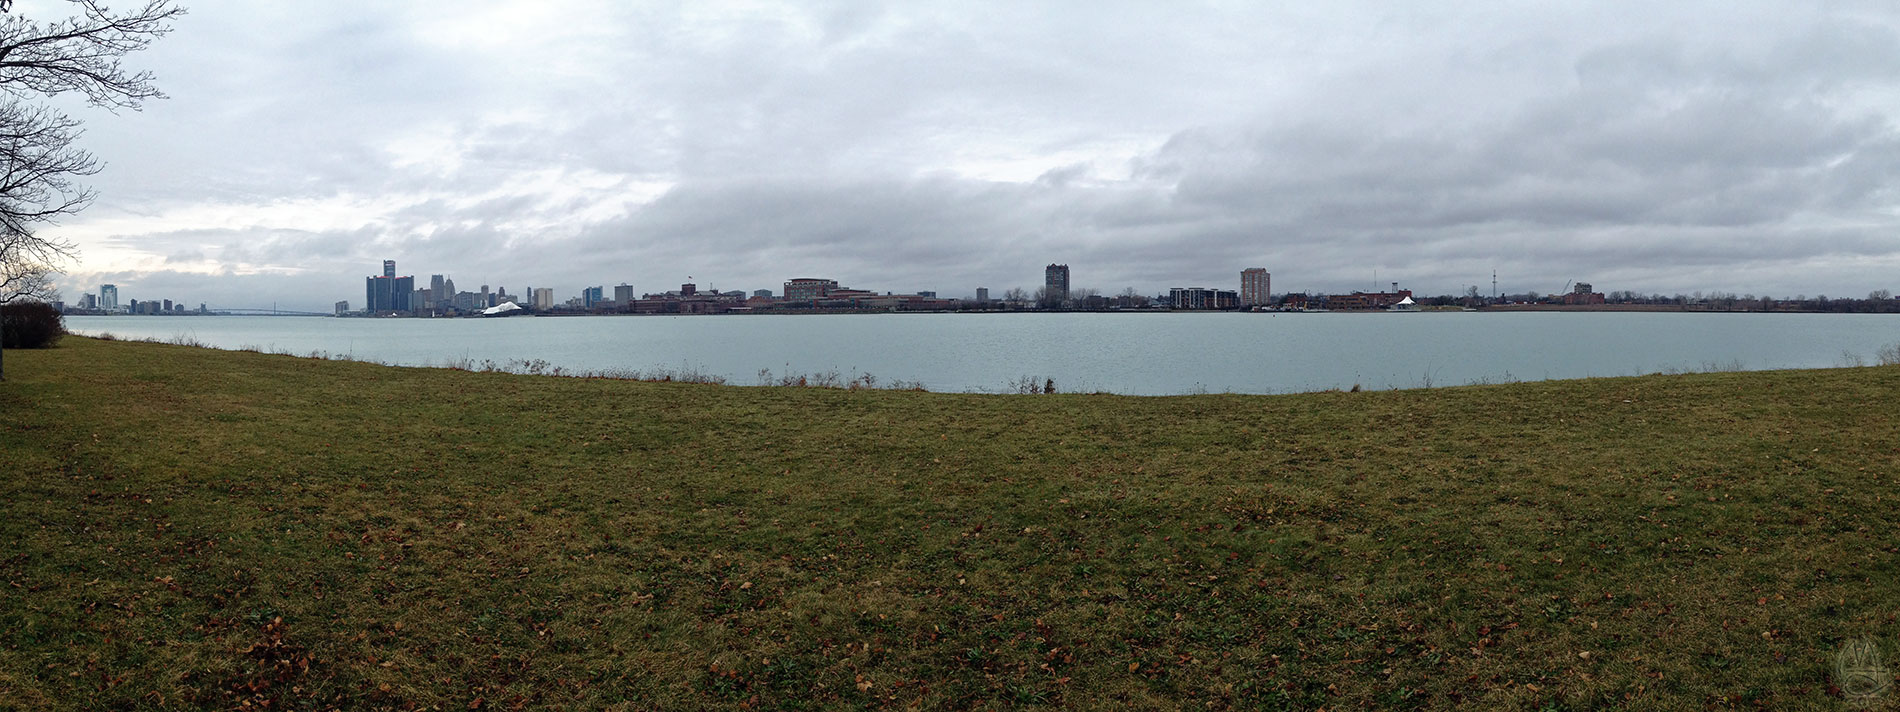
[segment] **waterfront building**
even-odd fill
[[[339,301],[334,303],[334,314],[337,316],[341,316],[349,312],[349,303],[346,299],[345,301]]]
[[[772,290],[766,289],[760,289],[752,291],[752,297],[754,298],[770,300],[773,296]]]
[[[985,287],[979,287],[976,291],[976,301],[979,303],[989,303],[989,290]]]
[[[1240,303],[1236,292],[1228,290],[1220,290],[1202,287],[1190,287],[1186,288],[1170,288],[1169,301],[1173,308],[1185,310],[1224,310],[1236,308]]]
[[[98,308],[109,313],[118,311],[119,307],[118,288],[113,284],[101,284],[98,299]]]
[[[1577,282],[1570,293],[1563,295],[1561,300],[1564,305],[1600,305],[1606,303],[1605,295],[1595,292],[1591,283]]]
[[[1240,304],[1247,307],[1268,305],[1270,301],[1270,275],[1265,268],[1255,268],[1243,269],[1241,277]]]
[[[447,299],[452,293],[446,290],[444,275],[436,274],[431,276],[428,298],[423,304],[423,308],[430,309],[439,308],[441,302]]]
[[[532,308],[536,310],[548,310],[553,308],[554,304],[553,290],[550,288],[532,288]]]
[[[1375,293],[1357,292],[1350,294],[1329,295],[1325,297],[1325,307],[1334,310],[1374,310],[1391,308],[1414,295],[1410,290],[1395,290],[1391,292],[1379,292]]]
[[[1050,264],[1045,269],[1045,306],[1058,306],[1067,301],[1071,286],[1069,265],[1063,264]]]
[[[784,283],[785,299],[789,301],[802,301],[822,299],[830,296],[831,292],[839,290],[839,284],[836,280],[813,278],[796,278]]]
[[[614,287],[614,301],[623,307],[631,303],[634,299],[634,289],[630,284],[623,283]]]
[[[581,297],[581,307],[591,309],[604,301],[604,289],[602,286],[584,287]]]

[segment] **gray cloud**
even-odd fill
[[[126,291],[168,289],[323,307],[360,296],[361,278],[392,257],[408,272],[453,274],[459,283],[578,288],[623,282],[660,291],[690,276],[721,288],[775,288],[790,276],[830,276],[867,289],[970,291],[1035,285],[1046,262],[1070,263],[1078,285],[1153,292],[1181,284],[1232,285],[1243,266],[1268,266],[1279,289],[1344,290],[1394,280],[1429,293],[1456,292],[1499,271],[1507,289],[1552,291],[1577,278],[1609,290],[1859,294],[1888,284],[1900,256],[1893,210],[1900,162],[1900,14],[1883,5],[1702,2],[1551,7],[1502,2],[1410,7],[1364,2],[1285,8],[1116,3],[894,7],[854,2],[736,8],[712,4],[520,3],[277,6],[205,1],[145,57],[173,98],[130,116],[89,115],[88,145],[109,162],[98,205],[67,226],[86,251],[66,292],[115,279]]]

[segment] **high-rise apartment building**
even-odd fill
[[[1245,268],[1241,273],[1241,280],[1240,301],[1242,306],[1246,307],[1266,305],[1270,303],[1270,275],[1265,268]]]
[[[604,288],[601,286],[585,287],[582,292],[582,306],[589,309],[593,308],[597,304],[604,302]]]
[[[545,310],[552,309],[554,305],[553,288],[533,288],[531,297],[533,308],[537,310]]]
[[[98,297],[98,308],[107,312],[115,312],[119,309],[118,290],[115,284],[101,284],[100,291]]]
[[[1059,305],[1067,301],[1070,290],[1070,270],[1067,264],[1050,264],[1045,269],[1045,297],[1046,305]]]
[[[989,290],[985,287],[979,287],[976,291],[976,301],[979,303],[989,303]]]
[[[614,301],[623,306],[631,303],[634,299],[634,288],[628,284],[623,283],[614,287]]]

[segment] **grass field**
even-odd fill
[[[1083,395],[1006,396],[644,383],[405,368],[71,337],[54,350],[6,353],[0,422],[0,708],[783,709],[1366,709],[1842,709],[1833,664],[1844,641],[1870,638],[1893,664],[1900,655],[1900,367],[1661,376],[1386,392],[1148,398]]]

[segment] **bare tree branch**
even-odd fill
[[[150,72],[128,73],[120,64],[125,55],[142,50],[171,30],[170,22],[185,13],[183,8],[172,5],[171,0],[150,0],[133,12],[114,14],[95,0],[71,0],[81,14],[45,25],[14,14],[0,20],[0,90],[19,96],[30,95],[51,96],[72,92],[83,93],[91,104],[112,109],[139,109],[145,99],[162,98]]]
[[[29,262],[0,262],[0,305],[29,300],[40,301],[54,301],[58,299],[58,293],[52,280],[53,270],[44,264]]]
[[[36,101],[65,93],[82,93],[91,104],[111,110],[140,108],[146,99],[162,98],[149,72],[129,72],[120,64],[124,55],[141,50],[170,31],[170,22],[185,12],[168,0],[148,0],[134,11],[116,14],[96,0],[68,0],[78,9],[75,16],[46,24],[12,14],[10,0],[0,1],[0,59],[0,304],[23,296],[41,298],[50,293],[53,270],[76,256],[76,246],[65,239],[41,235],[41,230],[88,206],[96,194],[79,180],[101,170],[97,159],[75,143],[82,133],[79,121]]]

